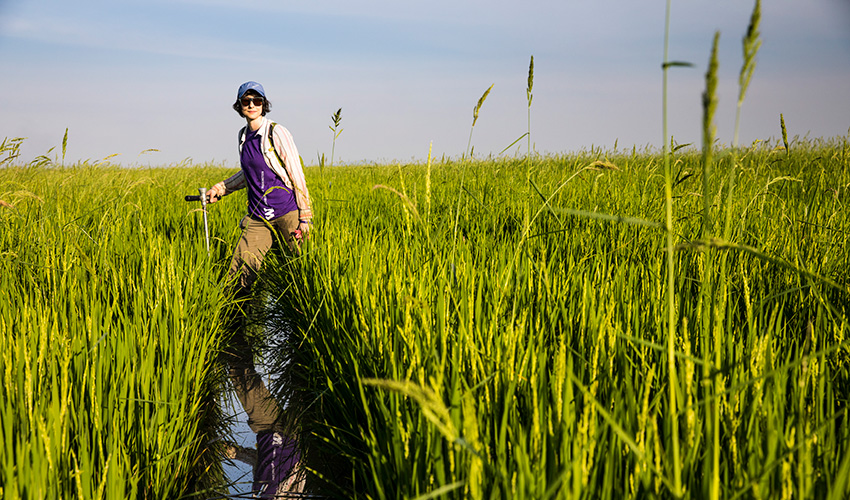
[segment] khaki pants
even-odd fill
[[[229,271],[229,278],[234,279],[238,277],[238,285],[245,290],[249,290],[256,278],[265,256],[277,239],[280,246],[284,241],[292,252],[298,253],[298,245],[292,234],[299,226],[298,211],[291,211],[280,217],[267,221],[249,216],[244,217],[241,224],[243,230],[242,235],[232,258]]]
[[[229,374],[237,396],[248,417],[248,424],[254,433],[284,431],[281,409],[266,387],[262,379],[255,369],[254,356],[256,349],[245,334],[245,319],[243,311],[234,311],[231,320],[233,336],[229,346],[225,351],[225,359],[229,366]],[[232,258],[229,273],[229,279],[236,284],[238,297],[247,298],[260,270],[264,256],[275,244],[279,246],[285,244],[294,252],[298,253],[298,245],[292,234],[298,227],[298,211],[293,211],[270,221],[246,216],[241,223],[243,232]]]

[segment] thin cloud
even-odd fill
[[[38,42],[66,47],[79,47],[89,49],[126,51],[184,58],[228,62],[270,64],[275,62],[276,58],[266,55],[272,53],[280,55],[282,51],[280,47],[262,44],[254,44],[255,50],[248,52],[235,48],[233,44],[224,42],[219,38],[191,35],[176,35],[163,31],[129,29],[125,27],[106,24],[94,24],[76,21],[71,23],[66,19],[41,16],[37,23],[21,17],[3,18],[2,23],[4,38]]]

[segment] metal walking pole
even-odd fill
[[[208,218],[206,206],[207,204],[207,196],[205,187],[201,187],[199,190],[201,200],[204,222],[205,235],[206,249],[209,256],[210,251],[209,238]]]
[[[185,201],[200,201],[202,206],[204,225],[205,235],[206,249],[209,256],[209,252],[210,253],[209,236],[208,219],[206,207],[208,198],[206,191],[206,188],[202,187],[197,189],[199,190],[199,195],[189,195],[185,196]]]

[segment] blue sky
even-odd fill
[[[236,133],[243,122],[230,107],[239,84],[249,79],[263,83],[274,108],[269,116],[290,129],[306,164],[331,151],[330,115],[341,107],[343,131],[336,144],[336,161],[350,163],[424,159],[432,142],[435,155],[458,157],[466,150],[474,105],[491,83],[494,87],[480,113],[473,137],[476,156],[500,152],[527,130],[526,86],[529,57],[536,58],[531,116],[532,139],[538,153],[566,153],[597,147],[658,147],[661,142],[661,89],[665,0],[540,0],[320,1],[126,0],[118,1],[0,0],[0,137],[25,137],[21,159],[28,160],[60,144],[66,127],[70,130],[66,161],[97,160],[116,153],[115,162],[125,165],[169,165],[185,161],[237,164]],[[790,134],[814,137],[846,136],[850,125],[850,4],[847,0],[766,0],[762,6],[762,48],[742,115],[741,144],[779,137],[779,114],[783,113]],[[721,31],[718,136],[723,143],[732,142],[742,41],[754,3],[746,0],[673,1],[669,58],[695,63],[695,68],[672,69],[669,81],[669,129],[678,143],[700,143],[700,96],[714,31]]]

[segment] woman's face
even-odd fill
[[[264,99],[253,92],[247,92],[240,100],[243,116],[249,120],[254,120],[258,118],[262,115]]]

